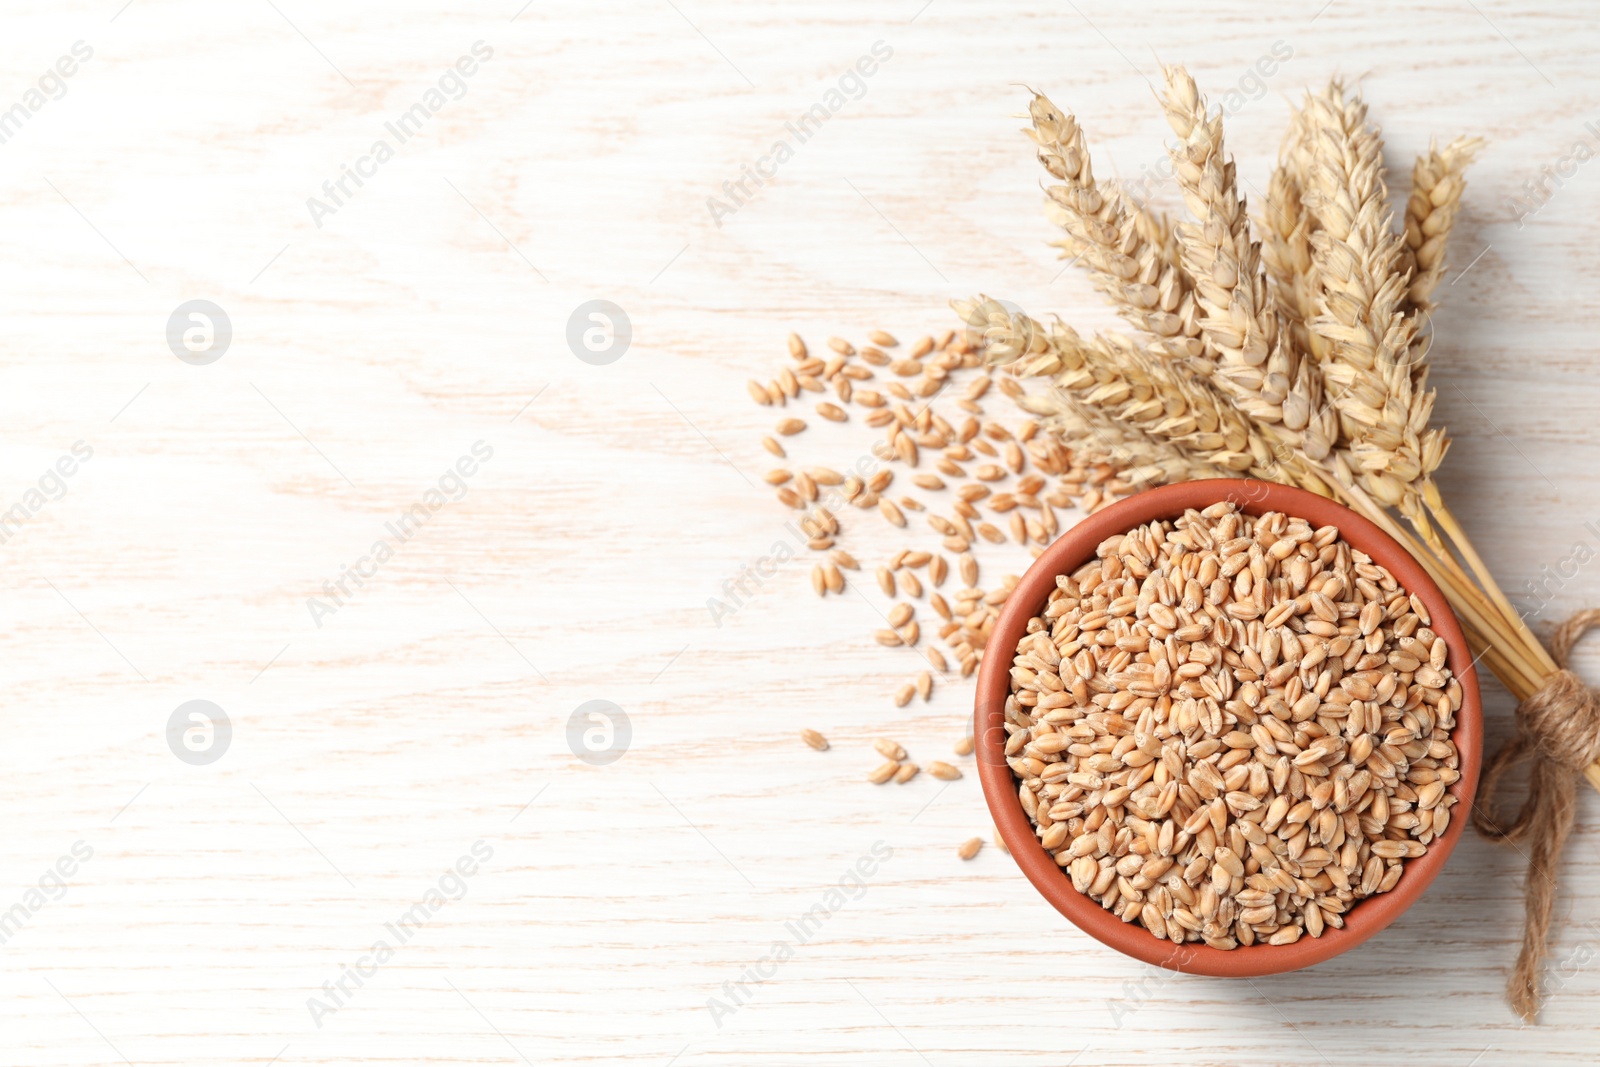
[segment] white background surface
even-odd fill
[[[982,290],[1092,326],[1111,322],[1086,283],[1053,260],[1031,151],[1017,131],[1026,82],[1081,115],[1105,172],[1133,175],[1160,157],[1166,130],[1147,86],[1160,59],[1188,62],[1206,91],[1222,93],[1279,40],[1294,54],[1227,126],[1243,178],[1262,189],[1291,96],[1337,72],[1360,76],[1401,174],[1429,136],[1486,135],[1457,229],[1437,339],[1439,412],[1455,434],[1446,488],[1511,592],[1584,541],[1600,546],[1596,434],[1600,163],[1579,167],[1525,227],[1506,200],[1586,137],[1600,107],[1590,6],[1475,3],[1234,5],[817,3],[462,4],[100,1],[7,6],[0,41],[0,108],[11,106],[78,39],[95,55],[0,151],[0,503],[8,509],[80,438],[94,457],[1,549],[0,910],[12,906],[79,840],[94,856],[0,948],[0,1061],[10,1064],[970,1064],[1593,1063],[1600,1037],[1600,911],[1600,804],[1586,791],[1566,865],[1557,966],[1567,972],[1539,1027],[1520,1026],[1500,994],[1518,934],[1520,862],[1469,835],[1427,897],[1378,940],[1313,971],[1255,983],[1169,977],[1114,955],[1064,923],[993,847],[963,865],[955,844],[990,829],[976,778],[873,789],[871,737],[895,735],[925,764],[960,735],[970,691],[956,683],[901,711],[887,697],[914,664],[868,640],[877,616],[857,597],[817,602],[797,561],[719,629],[704,602],[783,533],[756,439],[773,417],[746,399],[743,379],[776,373],[786,333],[915,336],[954,324],[944,301]],[[495,453],[453,502],[319,629],[305,603],[479,439]],[[894,56],[752,202],[717,227],[705,203],[880,39]],[[304,204],[481,38],[494,58],[338,212],[315,227]],[[313,1023],[307,1004],[480,839],[494,858],[337,1013]],[[878,840],[894,850],[868,888],[718,1027],[706,1007]],[[206,768],[180,763],[164,741],[172,709],[195,697],[220,703],[234,725],[231,749]],[[616,764],[588,767],[568,751],[566,718],[589,699],[615,700],[631,717],[633,746]],[[633,346],[609,367],[580,363],[563,339],[569,314],[588,299],[614,300],[633,322]],[[233,320],[232,348],[205,368],[178,361],[163,336],[174,307],[213,299]],[[859,422],[808,434],[806,461],[845,462],[873,439]],[[906,543],[875,520],[846,542],[871,561]],[[1600,575],[1584,572],[1540,618],[1600,601]],[[1491,738],[1503,737],[1510,702],[1490,685]],[[794,739],[804,725],[834,739],[820,756]]]

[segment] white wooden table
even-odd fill
[[[687,1],[555,5],[98,0],[11,6],[0,39],[0,132],[0,510],[24,508],[1,545],[0,658],[7,732],[0,754],[0,1061],[10,1064],[971,1064],[1592,1063],[1599,1041],[1600,802],[1585,794],[1565,868],[1559,986],[1539,1027],[1520,1026],[1500,996],[1518,933],[1520,863],[1469,835],[1428,897],[1378,940],[1316,970],[1252,984],[1168,976],[1110,953],[1063,922],[993,847],[963,865],[955,844],[990,829],[976,778],[874,789],[862,780],[881,733],[935,759],[963,729],[967,687],[894,710],[906,654],[870,643],[870,605],[812,597],[805,562],[788,563],[737,614],[714,625],[705,602],[784,534],[756,440],[773,416],[746,400],[742,381],[780,365],[786,333],[913,336],[953,324],[945,300],[982,291],[1094,326],[1112,321],[1084,282],[1051,258],[1036,169],[1016,118],[1032,85],[1081,115],[1106,170],[1137,178],[1167,134],[1147,87],[1160,60],[1185,62],[1218,97],[1276,46],[1293,52],[1227,125],[1242,176],[1261,189],[1293,94],[1338,72],[1360,76],[1401,171],[1430,135],[1482,132],[1491,143],[1473,172],[1437,331],[1439,411],[1456,436],[1445,480],[1478,545],[1514,594],[1580,542],[1600,547],[1598,164],[1563,165],[1578,141],[1600,150],[1592,12],[1572,1],[1539,15],[1505,2],[1420,3],[1381,13],[1344,0],[1279,5],[890,3],[763,6]],[[878,43],[892,53],[739,210],[716,219],[707,207]],[[761,981],[734,986],[879,841],[865,889]],[[632,725],[628,751],[607,766],[580,762],[568,747],[568,717],[590,700],[614,701]],[[168,347],[168,317],[193,299],[220,306],[233,332],[221,359],[193,366]],[[631,345],[607,366],[574,357],[568,319],[589,300],[613,301],[631,321]],[[168,720],[191,699],[223,708],[232,736],[214,763],[186,763],[168,745]],[[873,439],[859,422],[805,442],[813,459],[844,460]],[[1600,570],[1559,588],[1540,620],[1600,601]],[[1522,226],[1510,200],[1549,163],[1561,184]],[[851,543],[872,559],[901,544],[873,522]],[[435,512],[427,495],[463,456],[469,468]],[[385,526],[419,503],[428,521],[402,539]],[[1511,707],[1490,687],[1492,736],[1503,736]],[[824,755],[798,745],[802,725],[833,738]]]

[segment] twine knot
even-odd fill
[[[1516,712],[1519,733],[1524,735],[1525,744],[1534,748],[1546,759],[1575,774],[1600,759],[1600,694],[1589,688],[1569,669],[1564,666],[1547,680],[1543,688],[1520,703]]]
[[[1519,703],[1515,712],[1516,734],[1487,762],[1471,819],[1477,831],[1490,840],[1515,845],[1526,841],[1525,923],[1522,948],[1507,984],[1510,1001],[1520,1016],[1530,1021],[1536,1016],[1540,1001],[1539,980],[1545,958],[1560,855],[1572,826],[1576,805],[1576,776],[1600,759],[1600,694],[1586,686],[1569,668],[1570,649],[1589,628],[1600,624],[1600,609],[1588,609],[1573,616],[1555,630],[1549,648],[1559,669],[1535,692]],[[1502,774],[1525,756],[1535,756],[1525,797],[1514,818],[1507,822],[1492,811],[1493,797]]]

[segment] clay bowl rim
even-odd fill
[[[1178,945],[1159,939],[1137,924],[1125,923],[1073,887],[1069,877],[1040,844],[1018,798],[1016,782],[1004,757],[1003,710],[1009,687],[1010,655],[994,654],[983,657],[975,697],[974,730],[978,770],[985,798],[1000,834],[1023,873],[1044,898],[1079,929],[1114,949],[1144,962],[1181,972],[1221,977],[1258,977],[1308,968],[1354,948],[1386,928],[1420,897],[1446,863],[1465,827],[1480,773],[1482,740],[1481,699],[1473,659],[1459,623],[1442,591],[1405,549],[1374,524],[1344,506],[1298,488],[1250,479],[1216,479],[1166,486],[1140,492],[1084,519],[1047,547],[1025,573],[1004,604],[988,643],[990,650],[1014,649],[1030,620],[1042,608],[1058,574],[1069,573],[1090,559],[1104,539],[1157,518],[1176,518],[1186,511],[1233,499],[1249,514],[1277,511],[1309,520],[1314,526],[1337,525],[1343,538],[1387,569],[1428,607],[1434,631],[1445,638],[1449,649],[1448,665],[1462,687],[1462,703],[1452,735],[1461,756],[1461,778],[1448,789],[1458,799],[1449,828],[1419,858],[1408,860],[1393,890],[1361,900],[1345,916],[1346,926],[1284,946],[1257,945],[1222,951],[1200,943]]]

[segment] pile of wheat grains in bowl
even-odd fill
[[[1116,535],[1098,546],[1095,559],[1062,577],[1016,649],[1005,713],[1006,755],[1041,843],[1081,891],[1126,922],[1138,922],[1156,937],[1226,949],[1255,944],[1283,945],[1339,927],[1354,902],[1394,887],[1407,859],[1418,857],[1449,825],[1460,759],[1451,738],[1462,689],[1445,666],[1447,651],[1422,602],[1332,528],[1273,511],[1256,517],[1223,503]]]

